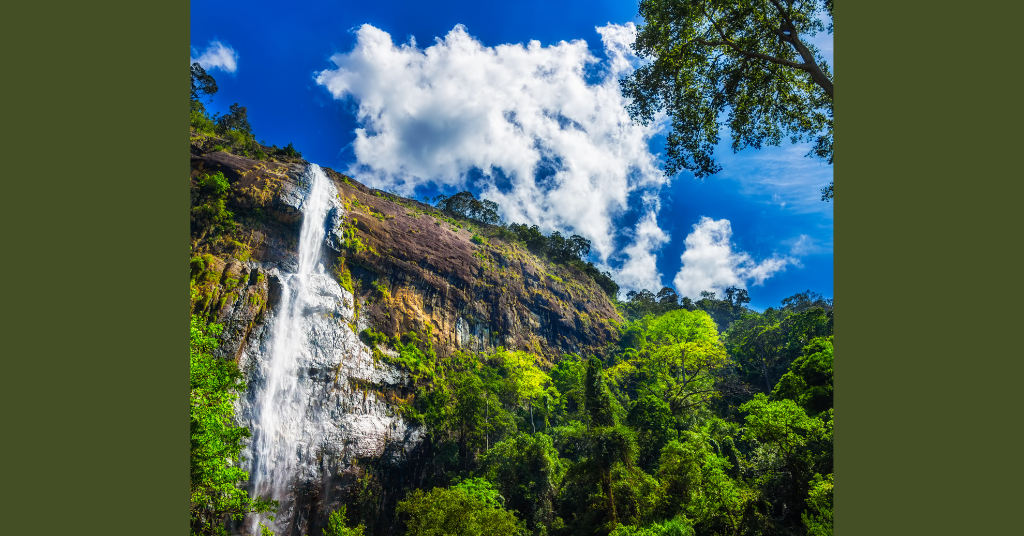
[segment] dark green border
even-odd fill
[[[5,5],[4,22],[4,103],[4,256],[4,385],[4,534],[187,534],[188,445],[185,284],[188,241],[184,73],[190,6],[183,2],[63,2],[25,3]]]
[[[187,532],[186,490],[184,280],[187,241],[183,58],[188,42],[188,4],[119,2],[96,5],[73,1],[8,6],[4,40],[7,54],[4,144],[6,161],[4,287],[6,294],[4,400],[7,471],[5,530],[12,533],[183,534]],[[1016,379],[1021,377],[1020,349],[999,336],[1016,333],[1020,292],[1016,254],[1019,232],[1020,170],[1014,161],[1019,118],[1014,53],[1020,9],[1009,2],[964,5],[947,2],[895,4],[868,0],[840,4],[841,29],[836,43],[840,65],[840,148],[836,278],[840,308],[836,519],[840,534],[1010,534],[1020,477]]]
[[[1019,332],[1020,272],[1016,251],[1020,244],[1020,166],[1011,161],[1019,152],[1019,86],[1009,79],[1018,71],[1020,5],[1007,2],[859,2],[840,2],[840,32],[835,44],[840,77],[837,180],[840,192],[836,215],[836,294],[840,312],[837,328],[836,526],[839,534],[1008,534],[1021,530],[1011,519],[1019,508],[1019,387],[1021,350],[1002,337]]]

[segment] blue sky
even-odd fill
[[[415,196],[466,189],[500,202],[507,220],[540,224],[546,231],[578,232],[595,242],[594,262],[615,272],[617,281],[627,288],[673,286],[694,295],[702,287],[745,286],[756,309],[776,305],[782,298],[807,289],[833,296],[833,203],[821,203],[818,189],[831,181],[832,167],[804,155],[807,147],[789,145],[732,154],[726,137],[716,154],[724,171],[700,182],[687,173],[667,179],[657,169],[665,133],[655,124],[645,129],[625,123],[616,81],[639,63],[628,50],[633,23],[639,25],[636,2],[583,1],[490,3],[381,1],[371,2],[259,2],[195,1],[191,2],[191,58],[203,60],[221,88],[209,108],[223,112],[234,101],[246,107],[257,138],[281,146],[291,141],[306,159],[352,175],[373,186]],[[832,65],[832,36],[823,34],[812,40]]]

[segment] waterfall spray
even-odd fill
[[[317,501],[330,501],[330,483],[351,467],[355,459],[382,455],[388,442],[396,441],[404,448],[419,441],[422,431],[417,427],[410,428],[384,399],[374,396],[367,398],[362,389],[353,388],[350,380],[358,380],[360,385],[389,386],[404,384],[404,375],[395,367],[375,361],[352,327],[356,324],[354,296],[326,272],[320,262],[327,235],[339,225],[345,209],[336,197],[337,190],[318,165],[310,164],[298,185],[296,204],[303,214],[298,251],[298,265],[293,272],[273,270],[281,291],[263,323],[255,327],[240,362],[246,371],[248,388],[237,409],[239,420],[253,432],[253,438],[245,454],[243,466],[250,472],[250,494],[282,502],[273,522],[266,517],[250,516],[245,527],[249,534],[259,534],[259,523],[265,524],[281,536],[311,534],[310,519],[306,518],[311,495],[303,490],[318,489]]]
[[[319,262],[325,235],[325,221],[332,197],[331,183],[317,164],[310,164],[303,178],[309,190],[301,206],[303,215],[298,252],[298,273],[281,274],[281,298],[270,341],[269,361],[264,365],[265,385],[256,402],[258,421],[251,454],[255,463],[251,476],[255,495],[281,500],[288,493],[287,486],[291,481],[296,468],[297,441],[301,436],[298,426],[307,405],[307,394],[299,383],[299,357],[306,343],[301,323],[311,299],[310,286],[312,277],[323,274],[323,267]],[[254,526],[264,520],[255,519]]]

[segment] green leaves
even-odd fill
[[[806,527],[809,536],[833,536],[833,495],[834,479],[832,474],[823,476],[817,473],[809,484],[810,488],[806,502],[809,509],[801,514],[801,519]]]
[[[192,63],[190,67],[191,82],[190,101],[197,102],[205,95],[212,96],[218,92],[218,88],[214,78],[206,72],[204,68],[198,63]]]
[[[700,534],[828,533],[831,528],[832,433],[831,388],[832,339],[818,336],[830,328],[831,303],[807,293],[787,298],[781,308],[747,314],[735,322],[725,337],[750,366],[767,363],[768,377],[782,376],[771,396],[744,387],[719,398],[725,389],[739,384],[713,318],[704,311],[679,308],[629,323],[617,348],[612,346],[602,358],[566,355],[547,372],[534,353],[501,349],[491,354],[427,358],[425,341],[407,336],[405,348],[432,371],[420,380],[415,402],[429,431],[422,473],[402,481],[402,486],[426,486],[406,496],[398,511],[410,534],[472,534],[504,530],[555,536],[594,534],[678,536]],[[394,523],[390,510],[360,509],[373,530]],[[729,304],[729,311],[742,310],[746,297],[737,291],[719,301],[709,294],[702,301]]]
[[[730,533],[736,533],[743,524],[747,506],[757,496],[744,483],[733,480],[727,472],[733,466],[726,458],[717,453],[712,444],[711,436],[704,432],[684,432],[682,441],[672,441],[663,449],[659,473],[670,512],[683,512],[687,518],[704,525],[728,527]]]
[[[363,536],[364,530],[364,526],[361,524],[353,528],[349,528],[346,524],[345,520],[347,507],[343,504],[338,510],[330,513],[328,521],[328,525],[323,532],[323,536]]]
[[[623,353],[624,360],[607,371],[611,382],[621,388],[628,386],[637,392],[654,395],[669,403],[675,413],[682,413],[702,406],[715,396],[713,373],[728,364],[728,357],[719,339],[715,323],[705,312],[677,309],[656,317],[649,317],[631,324],[626,331],[635,349]]]
[[[833,407],[833,336],[814,338],[804,349],[802,355],[791,364],[788,372],[780,378],[772,393],[772,398],[786,398],[794,401],[811,414],[818,414]]]
[[[498,214],[499,208],[497,203],[484,199],[478,201],[470,191],[464,191],[450,196],[440,195],[435,198],[437,208],[454,215],[478,222],[493,225],[501,225],[501,220]]]
[[[251,436],[248,429],[236,426],[233,421],[234,401],[244,387],[241,374],[234,363],[213,357],[210,353],[217,345],[220,326],[207,324],[193,315],[190,320],[190,510],[191,534],[227,534],[223,524],[229,519],[241,520],[246,513],[263,513],[273,511],[278,504],[274,501],[250,498],[245,491],[237,488],[237,484],[248,479],[248,474],[236,466],[245,440]]]
[[[404,500],[398,504],[396,512],[404,517],[407,530],[406,534],[410,536],[478,536],[485,533],[491,536],[518,536],[524,532],[521,524],[514,514],[495,504],[487,494],[480,480],[468,485],[457,485],[450,488],[435,488],[425,493],[419,489],[415,490]]]
[[[756,441],[786,456],[793,455],[797,449],[805,445],[810,438],[821,436],[825,430],[821,420],[807,416],[803,409],[792,400],[769,401],[766,395],[758,392],[753,399],[740,407],[741,411],[749,412],[746,418],[745,439]]]
[[[626,108],[634,120],[646,125],[658,111],[665,110],[671,118],[672,130],[667,139],[667,175],[689,170],[700,179],[720,171],[712,153],[719,140],[720,116],[725,113],[735,152],[747,147],[758,149],[765,145],[778,145],[785,136],[794,142],[810,140],[816,144],[812,153],[832,163],[833,81],[828,65],[807,38],[825,29],[818,17],[824,11],[831,17],[831,2],[807,1],[788,3],[760,0],[738,3],[727,0],[642,0],[638,11],[645,24],[639,27],[634,49],[640,57],[653,59],[620,82],[623,93],[631,102]]]

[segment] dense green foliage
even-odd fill
[[[244,387],[241,374],[235,363],[214,357],[209,353],[216,348],[220,326],[208,325],[197,317],[192,315],[190,326],[190,433],[191,437],[190,462],[190,515],[191,535],[226,535],[225,523],[229,520],[241,520],[245,514],[272,512],[277,502],[251,497],[236,485],[248,479],[248,474],[237,466],[244,441],[251,436],[248,430],[233,424],[233,402]]]
[[[348,527],[345,520],[347,507],[343,504],[340,509],[330,513],[328,520],[328,525],[323,532],[323,536],[363,536],[364,530],[363,524],[352,528]]]
[[[358,479],[337,510],[327,514],[324,536],[471,534],[558,536],[633,536],[833,534],[833,302],[810,292],[797,294],[760,313],[747,307],[749,297],[744,289],[726,288],[723,299],[708,291],[695,301],[667,287],[658,292],[629,292],[626,302],[615,302],[625,321],[614,326],[617,339],[596,357],[568,354],[552,362],[526,349],[449,355],[434,348],[431,330],[393,338],[368,328],[360,334],[375,356],[407,372],[408,383],[384,394],[410,423],[424,427],[424,440],[411,452],[389,450],[376,458],[356,460]],[[232,409],[243,383],[236,365],[212,356],[219,328],[191,317],[191,534],[221,534],[248,513],[274,511],[274,502],[248,496],[238,485],[248,479],[237,463],[249,431],[232,423]],[[610,277],[584,261],[591,244],[580,236],[544,235],[537,226],[501,225],[496,204],[458,194],[440,201],[442,211],[473,222],[473,242],[487,248],[491,238],[517,242],[537,254],[587,273],[613,297],[619,289]],[[216,237],[229,242],[248,210],[231,204],[236,191],[223,174],[195,172],[191,178],[193,254],[190,267],[194,301],[201,286],[216,285],[215,257],[197,248]],[[228,116],[210,118],[196,98],[192,107],[193,129],[214,136],[235,136],[243,145],[252,135],[245,108],[234,105]],[[198,71],[193,76],[193,97],[217,90]],[[343,262],[333,269],[351,291],[352,277]],[[290,145],[266,152],[288,158],[300,156]],[[377,294],[387,295],[387,287],[376,281]]]
[[[192,181],[190,191],[191,198],[190,219],[191,235],[194,240],[201,242],[208,237],[219,237],[235,230],[234,214],[226,208],[230,185],[228,181],[220,171],[212,174],[205,174]]]
[[[719,142],[720,116],[725,113],[734,151],[779,144],[785,136],[794,141],[815,141],[811,153],[833,163],[833,76],[819,51],[806,39],[826,29],[818,15],[825,15],[832,21],[833,0],[753,0],[739,3],[729,0],[641,0],[638,11],[645,23],[639,27],[634,48],[639,57],[652,59],[621,82],[623,93],[631,102],[627,109],[633,119],[646,124],[662,109],[671,117],[672,130],[666,140],[667,174],[673,175],[685,169],[702,178],[721,170],[713,158],[713,148]],[[833,185],[823,189],[823,200],[832,199]],[[827,28],[830,34],[834,27],[830,21]]]
[[[831,534],[833,477],[832,446],[832,302],[809,292],[787,298],[780,306],[760,313],[744,307],[747,295],[732,288],[721,301],[709,292],[699,301],[669,303],[670,289],[659,299],[627,302],[637,311],[653,304],[663,310],[631,319],[621,326],[619,344],[603,359],[566,355],[549,369],[531,352],[500,350],[489,354],[437,356],[422,337],[408,333],[400,342],[369,332],[363,338],[377,345],[390,345],[404,356],[391,359],[417,377],[413,395],[404,401],[406,415],[427,427],[427,439],[403,466],[381,459],[370,464],[353,503],[369,534],[401,534],[394,523],[403,522],[408,534],[470,534],[487,515],[500,530],[550,536],[601,535],[710,535]]]
[[[457,484],[449,488],[435,488],[427,492],[417,489],[406,499],[398,504],[397,512],[406,516],[407,534],[411,536],[476,536],[484,534],[496,536],[517,536],[523,532],[514,514],[503,508],[490,488],[486,483]]]

